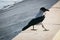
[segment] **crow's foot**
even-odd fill
[[[50,31],[48,29],[44,29],[43,31]]]
[[[32,29],[30,30],[36,31],[38,29]]]

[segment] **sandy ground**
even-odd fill
[[[32,29],[32,26],[28,29],[26,31],[24,31],[17,35],[16,37],[14,37],[12,40],[53,40],[53,39],[56,40],[56,39],[54,39],[54,37],[56,34],[60,30],[60,5],[59,5],[60,4],[60,1],[54,5],[50,10],[49,12],[46,12],[46,17],[45,20],[43,22],[44,25],[47,29],[49,29],[49,31],[43,31],[43,29],[39,23],[38,25],[35,25],[35,27],[37,30],[36,31],[33,31],[31,30]],[[58,39],[57,40],[58,40]]]

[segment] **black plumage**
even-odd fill
[[[44,20],[45,16],[40,16],[42,17],[35,18],[31,20],[28,24],[29,25],[27,25],[21,30],[23,31],[30,27],[31,26],[38,24]]]
[[[38,17],[31,20],[28,24],[29,25],[27,25],[21,30],[23,31],[30,27],[31,26],[35,27],[33,26],[40,23],[42,23],[42,21],[44,20],[45,16],[45,15],[42,16]],[[49,10],[43,7],[39,9],[42,11],[43,11],[44,14],[45,11],[49,11]],[[45,30],[47,30],[43,25],[43,23],[42,26]],[[34,28],[33,29],[34,31]]]

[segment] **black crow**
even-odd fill
[[[42,14],[46,11],[50,11],[49,10],[43,7],[41,9],[40,7],[40,11],[39,14],[35,17],[37,18],[32,19],[28,24],[29,25],[27,25],[21,30],[23,31],[30,27],[31,26],[33,26],[33,30],[35,30],[34,27],[34,25],[41,23],[43,28],[45,28],[43,29],[47,31],[47,29],[43,26],[42,21],[43,21],[45,17],[46,16]]]

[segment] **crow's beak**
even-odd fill
[[[49,11],[47,8],[46,11]]]

